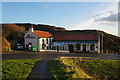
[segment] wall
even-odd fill
[[[98,53],[100,53],[100,42],[96,43],[98,44]]]
[[[38,38],[34,33],[30,32],[26,33],[24,37],[25,43],[25,48],[27,44],[28,45],[30,41],[32,44],[32,46],[39,46],[37,45],[38,43]],[[29,35],[33,37],[36,37],[34,38],[27,38],[26,39],[27,35]]]
[[[54,39],[52,38],[48,38],[48,44],[47,42],[47,38],[41,38],[40,38],[39,42],[40,50],[43,51],[44,51],[42,48],[42,40],[44,39],[44,43],[46,44],[45,50],[48,48],[46,47],[50,45],[50,39]]]
[[[90,44],[86,44],[86,51],[90,50]]]
[[[100,51],[100,42],[96,43],[94,43],[94,51],[99,53]],[[85,45],[86,45],[86,51],[91,51],[90,48],[90,47],[92,44],[84,44]],[[64,51],[69,51],[69,49],[68,45],[64,45]],[[83,44],[82,44],[80,44],[80,51],[83,51]],[[76,51],[76,47],[74,43],[74,51]],[[57,47],[56,45],[55,47]],[[59,50],[60,52],[60,49]]]

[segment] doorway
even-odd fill
[[[67,45],[69,46],[69,51],[70,53],[74,52],[74,45],[72,44]]]
[[[83,44],[83,52],[86,52],[86,44]]]
[[[95,45],[93,44],[91,44],[90,49],[92,51],[94,51]]]

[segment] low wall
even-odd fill
[[[57,50],[41,50],[41,52],[58,52]],[[60,52],[69,53],[69,51],[59,50],[59,52]]]

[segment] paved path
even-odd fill
[[[51,80],[55,80],[51,74],[50,73],[48,69],[48,60],[41,60],[37,62],[35,66],[32,70],[32,71],[28,77],[27,79],[33,79],[34,78],[39,79],[42,80],[40,79],[47,80],[45,79]]]

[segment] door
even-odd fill
[[[90,45],[90,50],[93,51],[94,51],[95,45],[93,44]]]
[[[76,44],[76,52],[79,52],[81,49],[81,45],[80,44]]]
[[[83,48],[83,52],[86,52],[86,45],[84,43]]]
[[[69,51],[70,53],[74,52],[74,46],[71,44],[69,44]]]

